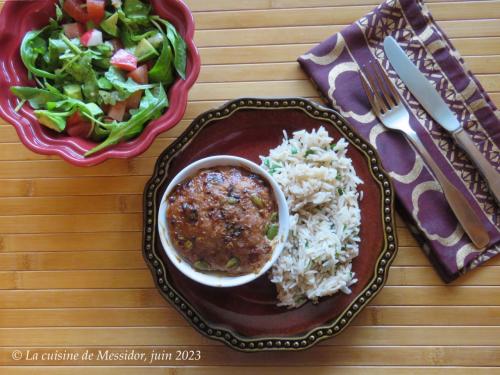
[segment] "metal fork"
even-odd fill
[[[405,134],[417,149],[441,186],[449,205],[466,233],[477,248],[481,249],[487,246],[489,242],[489,235],[483,226],[480,219],[468,201],[458,189],[454,186],[440,169],[422,143],[417,134],[410,126],[409,121],[409,113],[402,103],[401,99],[396,89],[378,62],[378,60],[362,68],[361,82],[371,105],[374,113],[387,128],[399,131]]]

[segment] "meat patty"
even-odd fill
[[[172,240],[177,251],[197,269],[207,271],[222,271],[232,274],[244,274],[258,271],[269,259],[272,252],[271,239],[277,234],[277,205],[271,187],[263,178],[243,168],[228,166],[221,166],[200,171],[194,176],[177,185],[168,197],[167,219]]]

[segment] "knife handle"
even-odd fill
[[[499,205],[500,201],[500,174],[496,169],[477,148],[471,139],[464,130],[463,127],[451,134],[457,143],[468,155],[472,161],[479,169],[487,183],[491,194],[492,194]]]

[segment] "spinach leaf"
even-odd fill
[[[92,56],[91,51],[86,51],[81,54],[76,56],[67,62],[63,66],[63,70],[67,71],[77,82],[82,83],[90,79],[95,78],[95,72],[92,66]]]
[[[163,19],[158,16],[152,16],[151,19],[159,22],[165,26],[167,32],[166,33],[168,39],[171,45],[174,50],[174,65],[177,72],[182,79],[185,79],[186,66],[186,62],[187,58],[186,55],[186,51],[187,47],[185,42],[181,35],[177,32],[176,28],[169,22]]]
[[[94,129],[93,130],[92,139],[96,141],[101,141],[105,139],[109,134],[111,130],[109,127],[105,127],[98,123],[95,123]]]
[[[132,29],[129,25],[125,23],[119,32],[121,42],[122,42],[125,48],[131,48],[135,46],[135,43],[133,39],[132,39],[134,32]]]
[[[157,99],[152,92],[156,93],[160,92],[158,87],[162,87],[160,84],[156,86],[151,90],[147,90],[146,89],[145,94],[141,100],[139,107],[139,108],[130,110],[131,115],[134,115],[142,110],[147,108],[152,105],[156,103]],[[156,113],[152,114],[150,120],[156,119],[156,118],[160,117],[162,113],[161,109]],[[166,107],[168,106],[168,97],[164,98],[167,102]]]
[[[21,58],[24,64],[30,73],[36,76],[41,77],[52,79],[56,79],[56,75],[47,71],[40,69],[35,66],[37,58],[46,51],[46,46],[44,40],[39,36],[51,27],[51,25],[49,25],[37,31],[31,31],[26,34],[23,39],[21,45],[20,50]],[[45,45],[45,48],[42,47]]]
[[[77,82],[82,83],[82,91],[85,98],[90,101],[96,101],[98,94],[98,85],[96,73],[92,65],[92,51],[88,50],[77,55],[63,65],[62,71],[65,71],[73,77]]]
[[[164,38],[162,50],[160,55],[156,62],[149,72],[149,79],[153,82],[158,82],[167,85],[171,84],[174,80],[172,63],[173,61],[172,50],[170,46],[167,38]]]
[[[123,76],[117,68],[112,66],[109,69],[105,74],[106,79],[113,85],[119,85],[124,82],[125,82],[125,78]]]
[[[76,100],[71,100],[74,102],[75,106],[79,108],[82,112],[86,113],[93,117],[96,117],[103,114],[103,111],[97,104],[93,103],[86,103]]]
[[[142,131],[145,123],[157,117],[168,105],[168,100],[163,86],[157,85],[152,92],[147,89],[144,97],[141,101],[140,109],[126,122],[114,123],[110,124],[111,131],[105,141],[87,152],[84,156],[89,156],[109,146],[117,143],[123,140],[127,140],[136,136]]]
[[[71,40],[64,35],[64,33],[61,33],[60,36],[61,40],[66,44],[73,53],[77,54],[81,54],[82,52],[83,51],[79,48],[80,44],[80,40],[78,39],[73,39]]]
[[[117,11],[122,26],[119,31],[120,38],[123,44],[127,48],[133,48],[136,44],[139,41],[145,37],[147,38],[155,34],[154,33],[153,30],[149,29],[150,24],[149,21],[149,17],[145,16],[140,18],[130,18],[121,10]],[[144,29],[148,28],[148,30]]]
[[[45,82],[45,86],[47,90],[53,93],[57,94],[61,94],[61,93],[58,89],[47,82]]]
[[[71,113],[74,113],[75,111],[79,111],[86,114],[94,119],[99,116],[103,114],[102,110],[97,104],[93,103],[86,103],[78,99],[71,98],[67,97],[66,99],[60,101],[47,103],[47,110],[57,113],[56,111],[63,111]]]
[[[105,74],[106,79],[112,84],[119,94],[120,100],[124,100],[132,94],[137,91],[147,89],[154,87],[154,85],[148,84],[140,85],[130,78],[126,80],[121,74],[118,69],[112,66]]]
[[[123,10],[126,15],[129,19],[136,20],[141,20],[141,21],[149,15],[151,9],[150,5],[145,4],[139,0],[125,0],[123,6]]]
[[[82,92],[85,99],[90,101],[92,102],[96,102],[98,97],[98,93],[99,89],[96,77],[95,72],[94,73],[88,80],[83,83],[82,88]]]
[[[65,97],[61,94],[57,94],[48,90],[32,87],[12,86],[10,89],[17,97],[23,100],[28,100],[31,106],[35,109],[46,108],[46,104],[49,102],[56,101],[63,99]]]
[[[186,65],[186,44],[182,37],[177,33],[177,31],[173,25],[167,22],[166,21],[167,27],[167,37],[172,45],[174,49],[174,65],[179,76],[183,79],[185,79]]]
[[[38,36],[31,41],[31,46],[34,52],[38,54],[43,56],[47,51],[47,43],[42,37]]]
[[[67,51],[68,49],[67,45],[60,39],[56,39],[50,38],[48,44],[48,56],[50,61],[55,64],[59,62],[59,57]]]
[[[97,46],[92,49],[93,60],[92,63],[97,67],[101,68],[105,70],[109,69],[110,65],[110,60],[113,54],[114,50],[113,46],[110,41],[105,41],[104,43]]]
[[[137,14],[135,15],[128,15],[121,9],[117,10],[118,18],[122,26],[128,27],[132,34],[139,34],[143,28],[149,26],[149,17],[146,15]]]
[[[111,57],[113,54],[114,50],[113,46],[110,41],[105,41],[105,42],[95,47],[97,53],[98,52],[98,57]]]
[[[92,62],[95,66],[104,70],[108,70],[111,65],[110,62],[111,58],[99,58],[101,59],[96,59]]]
[[[102,104],[109,105],[114,105],[119,101],[121,100],[120,97],[119,93],[117,91],[113,91],[109,92],[110,91],[99,90],[99,97],[98,102]]]
[[[141,34],[139,34],[131,35],[131,40],[135,42],[139,42],[143,39],[147,39],[156,35],[158,31],[154,30],[149,30]]]
[[[113,85],[111,83],[108,79],[104,77],[100,77],[97,82],[99,88],[105,90],[109,90],[113,89]]]

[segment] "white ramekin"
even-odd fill
[[[289,230],[289,219],[288,208],[285,197],[283,193],[271,175],[258,165],[246,159],[233,156],[222,155],[204,158],[189,165],[179,172],[171,181],[164,192],[158,214],[158,229],[163,249],[170,260],[180,272],[193,280],[208,286],[221,287],[232,287],[244,284],[254,280],[267,272],[280,255],[286,242]],[[277,237],[273,241],[272,257],[265,263],[261,269],[253,273],[234,276],[232,275],[226,275],[222,272],[203,272],[197,270],[177,252],[171,241],[166,220],[166,215],[169,204],[167,198],[171,192],[177,185],[195,174],[201,169],[205,169],[220,166],[232,166],[245,168],[253,173],[257,174],[269,182],[274,194],[278,207],[279,221],[279,229]]]

